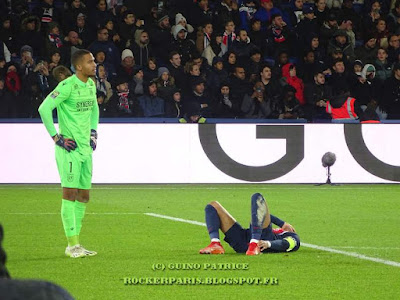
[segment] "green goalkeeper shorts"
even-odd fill
[[[76,150],[69,152],[64,149],[60,147],[56,146],[56,158],[57,166],[61,181],[61,186],[67,188],[87,189],[91,189],[92,169],[92,155],[83,155]]]

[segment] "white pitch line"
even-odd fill
[[[333,248],[350,249],[364,249],[381,250],[400,250],[400,247],[368,247],[346,246],[326,246],[329,248]]]
[[[244,187],[189,187],[165,187],[167,186],[159,187],[116,187],[95,187],[91,190],[152,190],[163,190],[167,188],[170,190],[245,190],[254,189],[254,186]],[[278,185],[274,187],[269,186],[263,187],[256,187],[260,190],[274,190],[272,191],[281,190],[332,190],[365,190],[369,188],[372,188],[376,190],[385,190],[389,187],[367,187],[369,186],[361,187],[352,187],[350,184],[345,187],[338,187],[328,188],[312,186],[298,187],[283,187]],[[17,185],[9,185],[5,186],[0,184],[0,190],[14,189],[15,190],[62,190],[62,187],[21,187]],[[312,184],[304,184],[307,185],[314,185]]]
[[[134,212],[114,212],[116,213],[109,212],[106,212],[102,213],[86,213],[86,215],[135,215],[142,214],[144,213]],[[15,213],[0,213],[0,215],[60,215],[60,213],[47,213],[45,212],[41,213],[42,212],[34,213],[26,212],[28,213],[17,212],[13,212]]]
[[[301,242],[301,246],[332,253],[340,254],[361,259],[392,266],[396,267],[400,267],[400,262],[393,261],[381,259],[379,258],[371,257],[354,252],[349,252],[321,246]],[[145,215],[166,219],[174,221],[192,224],[206,227],[206,224],[201,222],[189,220],[163,215],[152,213],[145,213]]]

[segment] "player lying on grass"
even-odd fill
[[[270,214],[267,204],[263,196],[258,193],[254,193],[251,198],[251,224],[249,229],[244,229],[230,214],[221,204],[216,201],[212,202],[205,207],[205,216],[207,227],[211,242],[206,248],[200,250],[200,254],[222,254],[226,252],[220,242],[219,235],[219,228],[225,235],[224,240],[238,253],[246,253],[246,255],[257,255],[263,252],[282,252],[297,251],[300,246],[300,240],[293,226]],[[280,227],[279,229],[272,229],[272,223]]]

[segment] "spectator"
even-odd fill
[[[271,116],[276,117],[280,119],[296,119],[303,118],[304,114],[303,109],[299,102],[299,100],[295,97],[296,91],[294,87],[290,85],[286,85],[283,89],[283,96],[281,101],[280,101],[278,106],[276,106],[274,111],[273,111]]]
[[[87,48],[93,41],[95,39],[94,34],[94,32],[89,26],[86,22],[86,17],[83,13],[79,13],[77,17],[74,25],[71,30],[77,33],[78,33],[79,39],[79,45],[83,47],[83,48]]]
[[[172,99],[172,92],[176,90],[175,81],[173,77],[170,74],[168,69],[164,67],[160,67],[158,70],[158,77],[156,81],[158,94],[162,99]]]
[[[327,18],[324,22],[320,29],[320,43],[323,48],[326,49],[329,43],[332,39],[334,35],[337,31],[339,29],[338,27],[338,23],[336,17],[336,15],[330,12]]]
[[[122,40],[121,44],[125,46],[128,41],[129,40],[133,37],[135,36],[135,32],[137,28],[135,25],[136,20],[135,16],[133,12],[129,10],[128,10],[123,13],[121,17],[122,21],[119,27],[119,32]]]
[[[378,46],[376,42],[377,41],[375,37],[372,35],[368,35],[364,40],[364,45],[361,46],[355,49],[355,54],[357,58],[361,60],[365,64],[374,62],[377,56],[378,48]]]
[[[389,35],[388,39],[389,43],[388,50],[388,60],[390,63],[394,63],[398,61],[398,59],[400,52],[400,36],[395,34],[391,34],[393,35]]]
[[[291,33],[286,24],[283,20],[281,15],[274,14],[271,18],[271,27],[267,31],[267,38],[266,49],[265,54],[272,57],[277,57],[279,52],[285,51],[291,54],[291,39],[292,41]]]
[[[79,49],[83,48],[80,42],[82,42],[79,38],[79,36],[77,32],[73,31],[69,31],[62,48],[61,49],[61,54],[62,62],[65,66],[70,67],[71,65],[71,58],[73,53]]]
[[[280,75],[275,78],[276,75],[272,73],[271,67],[267,64],[264,64],[261,69],[260,76],[260,80],[264,85],[264,89],[266,98],[270,102],[271,108],[274,111],[278,107],[280,107],[281,93],[282,91],[281,86],[278,80],[276,79],[281,77]],[[278,116],[274,116],[275,119]]]
[[[219,91],[216,93],[214,103],[215,101],[215,117],[222,118],[235,118],[241,115],[240,107],[237,105],[234,106],[235,103],[233,102],[231,93],[230,92],[230,87],[228,83],[229,82],[222,82],[219,87]]]
[[[225,30],[222,37],[221,51],[221,55],[223,55],[229,51],[233,43],[236,39],[235,29],[235,25],[233,21],[231,20],[227,20],[224,25]]]
[[[265,43],[265,32],[261,32],[261,21],[256,19],[253,19],[250,24],[251,26],[250,30],[248,31],[248,35],[252,43],[260,49],[261,51],[262,56],[264,56],[264,51],[266,46]]]
[[[62,36],[60,32],[60,29],[58,24],[54,22],[50,22],[47,27],[48,29],[46,39],[45,38],[46,44],[46,54],[48,55],[54,51],[63,47],[63,42],[64,38]]]
[[[103,23],[104,27],[108,30],[108,40],[113,43],[114,43],[117,48],[121,51],[121,50],[125,49],[126,41],[123,41],[115,28],[113,19],[105,19]]]
[[[235,52],[231,51],[229,51],[225,56],[224,67],[228,73],[229,76],[235,72],[235,68],[237,64],[237,56]]]
[[[110,64],[106,62],[106,53],[102,50],[97,50],[97,51],[93,53],[95,58],[95,62],[98,64],[102,64],[105,66],[106,70],[107,77],[108,81],[113,81],[113,80],[117,75],[116,70],[113,64]]]
[[[337,30],[334,34],[328,45],[327,51],[328,55],[332,55],[332,53],[336,50],[340,50],[346,58],[348,62],[349,61],[352,62],[355,58],[353,49],[350,44],[348,40],[348,36],[345,30]],[[357,55],[356,54],[357,58],[361,58]]]
[[[160,12],[158,15],[157,23],[151,28],[149,32],[151,44],[154,50],[156,58],[160,59],[165,64],[168,60],[168,55],[165,50],[166,45],[169,45],[171,41],[170,26],[168,14],[165,12]]]
[[[305,49],[309,49],[313,51],[314,53],[315,61],[322,64],[326,62],[326,49],[322,48],[320,44],[318,35],[314,33],[314,34],[311,33],[308,38],[308,41]]]
[[[329,10],[326,5],[326,0],[315,0],[315,11],[314,13],[317,21],[318,27],[319,29],[323,24],[326,19],[327,19],[329,14]]]
[[[100,49],[101,50],[106,54],[106,63],[115,65],[116,66],[120,65],[121,59],[120,53],[118,48],[116,47],[114,43],[109,41],[108,38],[108,30],[104,27],[100,27],[97,31],[97,38],[87,49],[93,53],[97,53]],[[104,0],[99,0],[101,4],[101,1],[106,1]]]
[[[179,53],[173,50],[170,54],[169,59],[169,63],[167,67],[175,81],[176,86],[181,90],[186,88],[186,77],[182,66],[181,65],[181,58]]]
[[[110,83],[107,79],[106,69],[104,65],[103,64],[99,64],[97,65],[95,81],[96,87],[97,92],[101,92],[104,94],[103,101],[102,103],[107,104],[112,96],[113,94],[112,88]]]
[[[95,9],[91,10],[91,12],[89,15],[90,26],[92,30],[94,30],[98,29],[103,26],[102,22],[105,20],[113,19],[113,15],[112,14],[108,9],[106,0],[96,0],[96,5]]]
[[[49,94],[50,90],[50,76],[48,64],[47,62],[42,60],[38,62],[32,73],[27,76],[25,80],[25,86],[29,89],[27,94],[29,98],[30,107],[29,108],[29,116],[35,118],[39,117],[38,109],[44,98]]]
[[[144,81],[150,82],[152,80],[158,77],[158,71],[156,59],[154,57],[150,57],[143,71],[144,73]]]
[[[148,44],[150,43],[149,36],[148,32],[144,30],[140,29],[139,29],[135,31],[135,40],[130,42],[130,48],[132,51],[136,60],[136,64],[142,67],[146,66],[150,57],[153,57],[153,52],[152,47]]]
[[[222,46],[221,48],[222,42],[222,34],[221,34],[216,33],[211,36],[211,40],[210,44],[206,47],[202,53],[202,55],[207,61],[209,65],[212,65],[212,60],[213,62],[214,57],[219,56],[217,57],[222,57]]]
[[[21,27],[21,32],[18,36],[17,48],[20,49],[24,45],[28,45],[32,47],[34,53],[38,58],[44,55],[43,47],[44,43],[44,40],[40,32],[40,22],[37,16],[28,16],[22,20]]]
[[[398,34],[400,34],[400,0],[397,0],[395,3],[394,7],[390,12],[387,17],[387,24],[390,31],[391,32]]]
[[[235,26],[239,26],[240,24],[240,18],[239,14],[238,5],[236,1],[232,0],[221,0],[218,5],[217,3],[216,5],[216,9],[218,14],[218,18],[214,21],[216,26],[219,28],[228,21],[231,20],[234,22]]]
[[[87,15],[87,9],[85,3],[80,0],[72,0],[69,7],[65,13],[65,27],[69,29],[73,27],[79,14]]]
[[[375,0],[374,0],[371,6],[366,6],[370,8],[370,9],[369,13],[363,18],[363,31],[364,35],[372,33],[372,29],[375,28],[378,21],[381,17],[381,5],[379,1]]]
[[[6,65],[5,84],[5,89],[3,98],[5,110],[5,115],[10,118],[23,117],[27,117],[27,108],[23,98],[21,94],[22,88],[21,78],[19,77],[18,72],[17,65],[11,62]]]
[[[303,63],[299,64],[298,71],[298,77],[299,77],[305,82],[303,83],[308,83],[313,81],[313,74],[315,74],[315,72],[319,70],[324,69],[324,65],[319,62],[315,61],[315,56],[314,51],[310,50],[306,50],[303,59]]]
[[[256,46],[255,45],[251,43],[250,39],[247,34],[246,30],[242,29],[241,29],[238,36],[232,45],[232,51],[236,53],[237,57],[239,63],[244,64],[250,63],[249,62],[249,60],[251,52],[255,50]]]
[[[41,26],[42,32],[47,32],[48,28],[48,25],[52,22],[57,22],[59,25],[62,20],[61,13],[55,6],[53,0],[42,0],[38,6],[33,9],[33,14],[37,16],[41,22]]]
[[[319,29],[317,20],[314,14],[314,8],[311,6],[304,6],[303,9],[303,13],[304,17],[298,24],[296,28],[296,32],[298,37],[299,45],[300,49],[304,49],[306,47],[307,41],[308,36],[313,33],[318,33]]]
[[[393,73],[392,66],[393,65],[388,62],[388,56],[387,51],[383,48],[379,48],[378,51],[377,55],[377,59],[375,60],[374,65],[376,68],[376,77],[377,81],[379,81],[380,85],[383,85],[384,82],[391,77],[392,73]]]
[[[223,82],[227,82],[228,76],[228,74],[224,67],[223,59],[220,57],[214,57],[213,61],[213,65],[210,73],[208,77],[207,78],[207,87],[212,95],[216,95],[219,91],[220,86]]]
[[[14,28],[12,28],[11,23],[11,16],[9,15],[3,15],[5,16],[0,16],[0,41],[2,41],[6,46],[10,53],[14,55],[15,57],[18,50],[17,47],[17,42]]]
[[[388,40],[389,32],[386,25],[386,21],[383,19],[379,19],[377,22],[373,35],[376,38],[376,42],[378,46],[386,49],[388,48]]]
[[[209,94],[205,91],[205,83],[204,79],[200,76],[199,76],[193,80],[191,86],[191,93],[186,96],[188,97],[185,97],[185,103],[197,103],[198,106],[199,104],[200,110],[200,115],[206,117],[211,117],[213,116],[213,112],[212,99]],[[186,112],[186,108],[184,106],[185,110]]]
[[[372,101],[377,102],[379,93],[379,85],[375,78],[376,71],[375,67],[371,64],[365,64],[361,73],[361,76],[358,76],[356,81],[352,85],[350,90],[350,94],[356,99],[358,105],[364,110],[365,110],[368,104]]]
[[[28,76],[33,70],[35,66],[35,62],[33,58],[33,48],[28,45],[23,45],[25,46],[21,47],[20,54],[21,60],[19,73],[24,77]]]
[[[245,29],[248,33],[250,30],[252,21],[255,20],[254,15],[255,14],[257,10],[257,6],[255,1],[253,0],[245,0],[239,9],[239,13],[241,22],[241,29]]]
[[[304,17],[303,11],[304,5],[304,0],[295,0],[291,2],[291,13],[289,16],[289,25],[291,28],[295,28]]]
[[[193,26],[189,24],[187,24],[187,20],[186,19],[181,13],[177,13],[175,17],[175,25],[172,26],[171,30],[171,34],[174,34],[176,25],[180,25],[184,27],[188,35],[188,39],[189,38],[193,40],[195,39],[195,34]]]
[[[50,73],[54,70],[53,69],[61,64],[61,57],[59,49],[55,50],[50,53],[49,60],[48,69]]]
[[[294,64],[288,63],[282,67],[282,74],[283,78],[282,78],[286,84],[290,85],[295,88],[296,92],[295,95],[297,100],[299,101],[300,105],[305,105],[306,103],[305,99],[304,98],[304,86],[303,81],[299,78],[297,76],[296,67]]]
[[[345,91],[349,90],[352,83],[350,83],[350,77],[346,71],[345,65],[343,59],[337,59],[333,64],[332,66],[333,70],[331,77],[330,77],[328,82],[332,88],[333,94],[334,96],[336,92],[341,91]]]
[[[72,76],[72,72],[66,67],[62,65],[55,67],[52,72],[53,77],[55,80],[57,84],[62,81],[71,76]],[[51,90],[53,89],[51,88],[50,88]],[[54,87],[55,89],[55,86]]]
[[[142,115],[141,107],[138,103],[134,98],[132,93],[129,91],[128,84],[128,79],[123,77],[117,77],[114,81],[114,89],[113,94],[107,106],[107,115],[111,117],[137,117]]]
[[[135,97],[136,98],[143,95],[145,91],[144,88],[144,74],[142,68],[139,66],[135,66],[133,72],[133,77],[132,81],[129,82],[129,89],[131,90]]]
[[[135,65],[135,59],[133,55],[133,53],[130,49],[126,49],[122,51],[121,60],[121,64],[118,66],[117,71],[117,76],[121,76],[129,79],[130,81],[133,77],[133,72]]]
[[[11,61],[11,54],[8,48],[7,49],[7,45],[0,40],[0,61],[3,60],[7,63]]]
[[[195,4],[193,6],[192,11],[189,19],[190,19],[194,28],[197,28],[208,22],[210,22],[218,27],[217,21],[218,15],[209,5],[209,1],[207,0],[200,0]]]
[[[5,80],[2,73],[1,75],[0,73],[0,118],[6,118],[10,117],[9,115],[8,102],[6,97]]]
[[[165,116],[165,101],[157,95],[157,85],[155,81],[151,81],[144,85],[144,95],[138,98],[138,101],[143,112],[143,117],[161,117]]]
[[[192,59],[193,55],[195,54],[197,50],[196,50],[194,42],[191,40],[187,39],[187,32],[185,28],[181,25],[179,24],[174,28],[175,30],[173,33],[174,39],[169,48],[170,52],[174,51],[178,52],[181,56],[181,60],[183,65],[187,62]]]
[[[260,7],[254,15],[254,18],[261,21],[261,29],[264,33],[266,31],[270,23],[272,23],[272,16],[274,15],[278,15],[282,16],[282,12],[278,9],[274,7],[274,4],[272,0],[261,0],[260,3]]]
[[[241,105],[241,109],[243,113],[245,118],[258,119],[264,119],[268,118],[271,114],[271,107],[269,99],[266,97],[263,82],[260,81],[255,83],[252,94],[245,94]]]
[[[197,52],[202,54],[204,50],[208,47],[211,47],[211,42],[213,31],[213,26],[211,22],[209,22],[200,27],[199,26],[199,31],[197,32],[196,45]],[[172,31],[173,33],[173,28]]]
[[[400,64],[398,61],[393,68],[393,75],[385,82],[383,90],[382,105],[383,110],[387,112],[388,116],[386,117],[389,119],[400,119]]]
[[[234,69],[234,73],[233,74],[229,76],[230,86],[230,90],[232,97],[232,99],[231,99],[233,107],[238,107],[240,112],[240,108],[245,94],[247,94],[251,93],[251,89],[252,87],[246,79],[246,74],[245,69],[241,66],[237,65]]]
[[[180,124],[181,123],[196,123],[200,124],[202,123],[206,123],[206,118],[204,118],[201,114],[201,109],[199,103],[195,102],[187,102],[184,107],[185,113],[184,112],[184,117],[179,119]]]
[[[178,88],[174,87],[172,91],[170,97],[165,99],[165,116],[169,118],[181,118],[183,117],[183,113],[182,98],[181,92]]]
[[[330,86],[325,83],[325,75],[320,71],[316,71],[314,74],[314,82],[306,83],[305,86],[304,94],[306,102],[311,108],[311,120],[326,119],[330,119],[330,115],[326,112],[325,107],[326,107],[325,103],[331,99],[332,95],[332,90]]]

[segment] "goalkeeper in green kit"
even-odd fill
[[[99,112],[96,95],[96,86],[90,77],[95,75],[96,65],[93,55],[88,50],[78,50],[71,56],[71,62],[76,71],[74,75],[60,82],[56,88],[48,95],[39,108],[41,118],[48,132],[56,144],[55,155],[63,189],[63,196],[61,210],[62,221],[68,244],[64,254],[73,258],[97,255],[97,252],[86,249],[78,242],[86,207],[89,200],[89,191],[91,187],[92,169],[92,152],[96,149],[97,141],[97,128],[99,117]],[[53,121],[52,111],[57,108],[59,128],[58,134]]]

